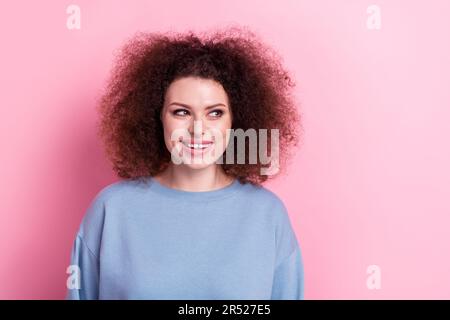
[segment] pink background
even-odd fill
[[[0,11],[1,57],[0,61],[1,115],[0,137],[2,178],[0,182],[0,299],[62,299],[65,293],[66,269],[74,235],[90,201],[102,187],[117,180],[107,162],[95,133],[95,102],[110,70],[113,53],[134,31],[202,30],[231,23],[248,26],[258,33],[283,56],[285,65],[293,73],[298,85],[296,94],[301,102],[305,133],[303,146],[293,160],[288,174],[266,186],[281,197],[287,206],[302,249],[305,266],[305,299],[413,299],[450,298],[450,200],[450,82],[449,1],[376,1],[381,10],[381,30],[368,30],[366,8],[373,2],[360,0],[282,1],[237,0],[205,1],[79,1],[72,2],[81,7],[81,30],[69,30],[66,25],[68,1],[9,1]],[[368,265],[377,264],[381,270],[381,289],[369,290],[366,284]]]

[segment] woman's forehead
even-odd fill
[[[228,97],[222,85],[216,80],[191,77],[178,79],[171,83],[166,93],[166,104],[177,103],[184,104],[191,107],[205,107],[221,103],[228,106]]]

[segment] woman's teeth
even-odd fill
[[[187,143],[183,142],[184,145],[190,148],[197,149],[204,149],[211,145],[211,143],[203,144],[195,144]]]

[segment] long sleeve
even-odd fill
[[[77,235],[72,248],[71,257],[70,274],[67,283],[67,289],[66,300],[85,300],[98,299],[99,269],[99,260],[87,246],[83,239],[80,235]]]
[[[283,202],[279,200],[275,209],[278,214],[275,239],[276,239],[276,259],[274,267],[274,273],[271,298],[273,300],[300,300],[304,299],[304,269],[301,250],[297,239],[293,229],[291,223],[287,210]]]
[[[67,271],[68,274],[66,300],[72,300],[99,299],[100,257],[100,249],[105,212],[105,205],[108,194],[108,189],[104,187],[94,198],[87,209],[73,243],[70,260],[70,265]]]
[[[298,246],[281,264],[275,268],[274,277],[271,300],[304,300],[304,278],[303,263],[300,249]]]

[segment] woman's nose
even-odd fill
[[[190,130],[188,130],[191,135],[191,136],[195,136],[202,137],[206,129],[205,127],[205,123],[201,120],[193,120],[190,124],[189,129]]]

